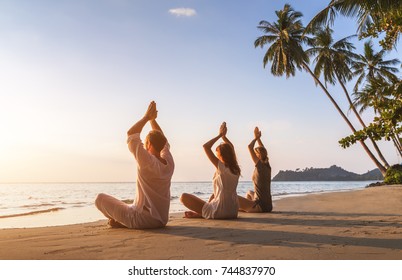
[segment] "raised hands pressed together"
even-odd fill
[[[157,121],[158,113],[156,103],[151,101],[142,118],[137,121],[127,132],[127,141],[130,152],[133,154],[138,166],[137,171],[136,197],[132,205],[128,205],[118,199],[106,194],[99,194],[95,202],[98,209],[109,219],[109,224],[113,227],[144,228],[154,228],[166,226],[169,216],[170,194],[171,179],[174,169],[174,163],[168,142]],[[256,167],[253,175],[254,191],[250,191],[245,198],[237,196],[237,186],[241,171],[236,156],[234,146],[228,137],[228,128],[226,122],[222,122],[216,136],[206,142],[203,146],[206,156],[216,169],[213,179],[213,190],[209,201],[205,201],[191,194],[185,193],[181,194],[180,201],[190,210],[185,212],[185,218],[226,219],[237,218],[239,209],[252,212],[270,212],[272,208],[272,200],[270,192],[270,180],[271,170],[267,152],[261,140],[261,132],[257,126],[254,130],[254,137],[248,146],[251,157]],[[152,129],[146,137],[143,144],[140,135],[144,127],[149,122]],[[212,148],[220,138],[223,142],[217,145],[214,152]],[[254,148],[257,141],[259,146]]]
[[[219,134],[215,137],[211,139],[203,145],[204,150],[208,158],[216,168],[216,171],[213,182],[213,193],[208,202],[206,202],[199,198],[191,194],[183,193],[180,199],[185,206],[192,211],[185,211],[185,217],[190,218],[195,218],[202,217],[208,219],[229,219],[237,217],[238,209],[238,202],[236,190],[240,173],[240,168],[237,162],[236,156],[233,145],[227,137],[227,127],[224,121],[219,128]],[[221,137],[224,142],[217,146],[216,150],[216,154],[212,151],[212,147]]]
[[[143,117],[134,124],[127,132],[127,143],[130,151],[134,156],[138,164],[137,173],[136,196],[133,204],[129,205],[109,195],[101,193],[97,197],[95,203],[96,207],[109,219],[109,225],[113,227],[123,227],[143,229],[148,228],[156,228],[165,226],[168,220],[169,215],[171,178],[174,170],[174,162],[170,151],[168,142],[156,120],[158,113],[156,104],[153,100],[149,105]],[[147,135],[144,144],[139,136],[144,127],[149,121],[152,129]]]
[[[249,152],[255,167],[252,179],[254,187],[254,191],[248,191],[245,197],[238,196],[239,202],[240,210],[248,212],[271,212],[273,208],[272,202],[271,189],[271,167],[269,162],[268,153],[261,140],[261,136],[262,134],[258,127],[255,127],[254,132],[254,137],[248,146]],[[254,148],[257,141],[258,143],[258,147]]]

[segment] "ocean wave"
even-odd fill
[[[31,208],[42,207],[49,206],[53,206],[56,204],[50,203],[43,203],[39,204],[32,204],[19,206],[22,208]]]
[[[197,192],[193,192],[193,194],[198,195],[206,195],[207,193],[196,191]]]
[[[59,204],[68,205],[79,205],[88,204],[88,202],[63,202],[62,201],[58,202]]]
[[[289,192],[285,192],[275,193],[271,195],[273,196],[284,196],[299,195],[303,195],[315,193],[327,192],[328,191],[318,190],[314,190],[310,191],[305,191]]]
[[[299,195],[316,194],[320,193],[339,192],[352,190],[349,188],[340,188],[338,189],[319,190],[301,191],[289,192],[285,192],[273,193],[272,195],[273,197],[284,196],[292,196]]]
[[[84,206],[88,204],[88,202],[68,202],[56,201],[52,201],[52,203],[45,203],[29,204],[18,206],[21,208],[33,208],[46,207],[50,207],[58,205],[63,205],[75,207],[80,207]]]
[[[55,208],[53,208],[42,210],[33,211],[29,212],[14,214],[0,216],[0,220],[2,218],[8,218],[17,217],[33,215],[46,213],[58,211],[66,208],[57,207]]]

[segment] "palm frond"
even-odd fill
[[[304,33],[311,32],[316,28],[319,26],[329,25],[333,25],[333,23],[337,13],[335,9],[334,10],[334,5],[337,1],[336,0],[332,0],[328,5],[327,7],[322,10],[315,16],[313,18],[307,25]]]
[[[257,28],[263,32],[263,36],[257,38],[254,43],[254,47],[260,47],[269,46],[264,56],[263,61],[264,69],[268,63],[271,63],[271,73],[276,76],[286,75],[286,77],[294,76],[297,69],[301,69],[301,62],[308,62],[308,57],[304,52],[302,46],[303,42],[309,40],[308,36],[304,41],[302,37],[304,30],[301,20],[302,15],[300,12],[294,11],[290,5],[285,4],[283,9],[275,12],[277,16],[277,20],[272,23],[262,20]]]

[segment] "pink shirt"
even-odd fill
[[[133,205],[137,212],[147,211],[151,217],[162,222],[164,224],[168,223],[170,202],[170,191],[171,179],[174,169],[174,161],[169,149],[170,147],[167,142],[160,155],[168,164],[164,164],[146,150],[140,138],[140,134],[138,133],[129,136],[127,140],[129,149],[133,154],[136,159],[138,164],[137,169],[137,173],[136,196]]]

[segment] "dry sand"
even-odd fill
[[[173,259],[267,259],[326,260],[339,259],[343,260],[356,259],[395,259],[402,260],[402,186],[383,186],[354,191],[318,194],[283,199],[275,202],[274,212],[261,214],[241,213],[237,220],[218,220],[184,219],[181,214],[172,215],[167,226],[163,229],[147,230],[112,229],[106,225],[106,220],[91,223],[52,227],[16,229],[0,229],[0,259],[84,259],[88,260],[95,259],[160,259],[164,260]]]

